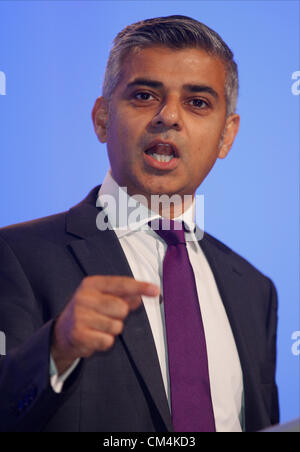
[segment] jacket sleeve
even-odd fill
[[[41,431],[44,426],[55,412],[68,397],[76,385],[77,377],[80,370],[80,365],[68,380],[60,394],[55,393],[51,387],[49,369],[51,336],[55,319],[49,320],[46,324],[43,320],[43,310],[35,297],[31,286],[18,260],[7,243],[0,236],[0,330],[6,346],[5,355],[0,356],[0,431]]]
[[[272,425],[279,423],[280,418],[279,409],[278,390],[275,377],[276,373],[277,337],[278,311],[278,298],[276,289],[273,282],[270,280],[270,299],[268,320],[267,325],[267,329],[268,335],[267,337],[271,372],[272,376],[272,387],[271,391],[270,412],[270,419]]]

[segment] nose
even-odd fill
[[[162,104],[157,112],[153,118],[151,124],[153,128],[162,130],[166,129],[170,129],[181,130],[182,122],[180,112],[180,105],[178,100],[173,97],[168,99]]]

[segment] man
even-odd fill
[[[196,20],[181,15],[143,21],[128,27],[116,37],[107,66],[102,96],[96,101],[92,116],[96,133],[101,143],[106,143],[111,167],[101,187],[96,187],[82,202],[65,213],[2,229],[0,233],[1,278],[0,283],[0,328],[6,335],[8,355],[0,360],[1,431],[254,431],[278,422],[278,403],[275,373],[277,298],[273,283],[242,258],[206,232],[200,241],[195,223],[195,192],[218,159],[227,156],[238,130],[239,118],[235,111],[238,88],[237,71],[232,52],[216,33]],[[113,198],[117,210],[137,200],[144,215],[132,221],[128,211],[124,221],[115,217],[115,210],[103,201]],[[152,210],[152,198],[158,195],[177,196],[168,213],[163,204]],[[163,227],[168,218],[170,229]],[[107,226],[103,228],[102,213]]]

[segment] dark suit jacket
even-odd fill
[[[8,355],[0,358],[0,431],[147,431],[172,431],[172,424],[153,338],[145,310],[142,306],[128,317],[123,333],[117,338],[114,346],[107,352],[97,353],[90,358],[83,360],[66,383],[61,394],[54,393],[49,382],[49,351],[54,321],[86,275],[133,275],[116,235],[112,230],[100,231],[96,229],[96,216],[100,210],[95,207],[98,186],[82,202],[66,212],[29,222],[0,229],[0,329],[6,333]],[[277,307],[276,291],[272,282],[241,257],[207,233],[199,243],[211,267],[233,331],[242,367],[244,382],[246,431],[254,431],[278,422],[278,401],[275,374]]]

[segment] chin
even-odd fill
[[[169,183],[163,183],[155,181],[155,182],[149,184],[145,184],[144,189],[145,192],[150,195],[159,195],[166,194],[168,195],[173,194],[177,191],[175,186],[174,190],[172,190],[172,188]]]

